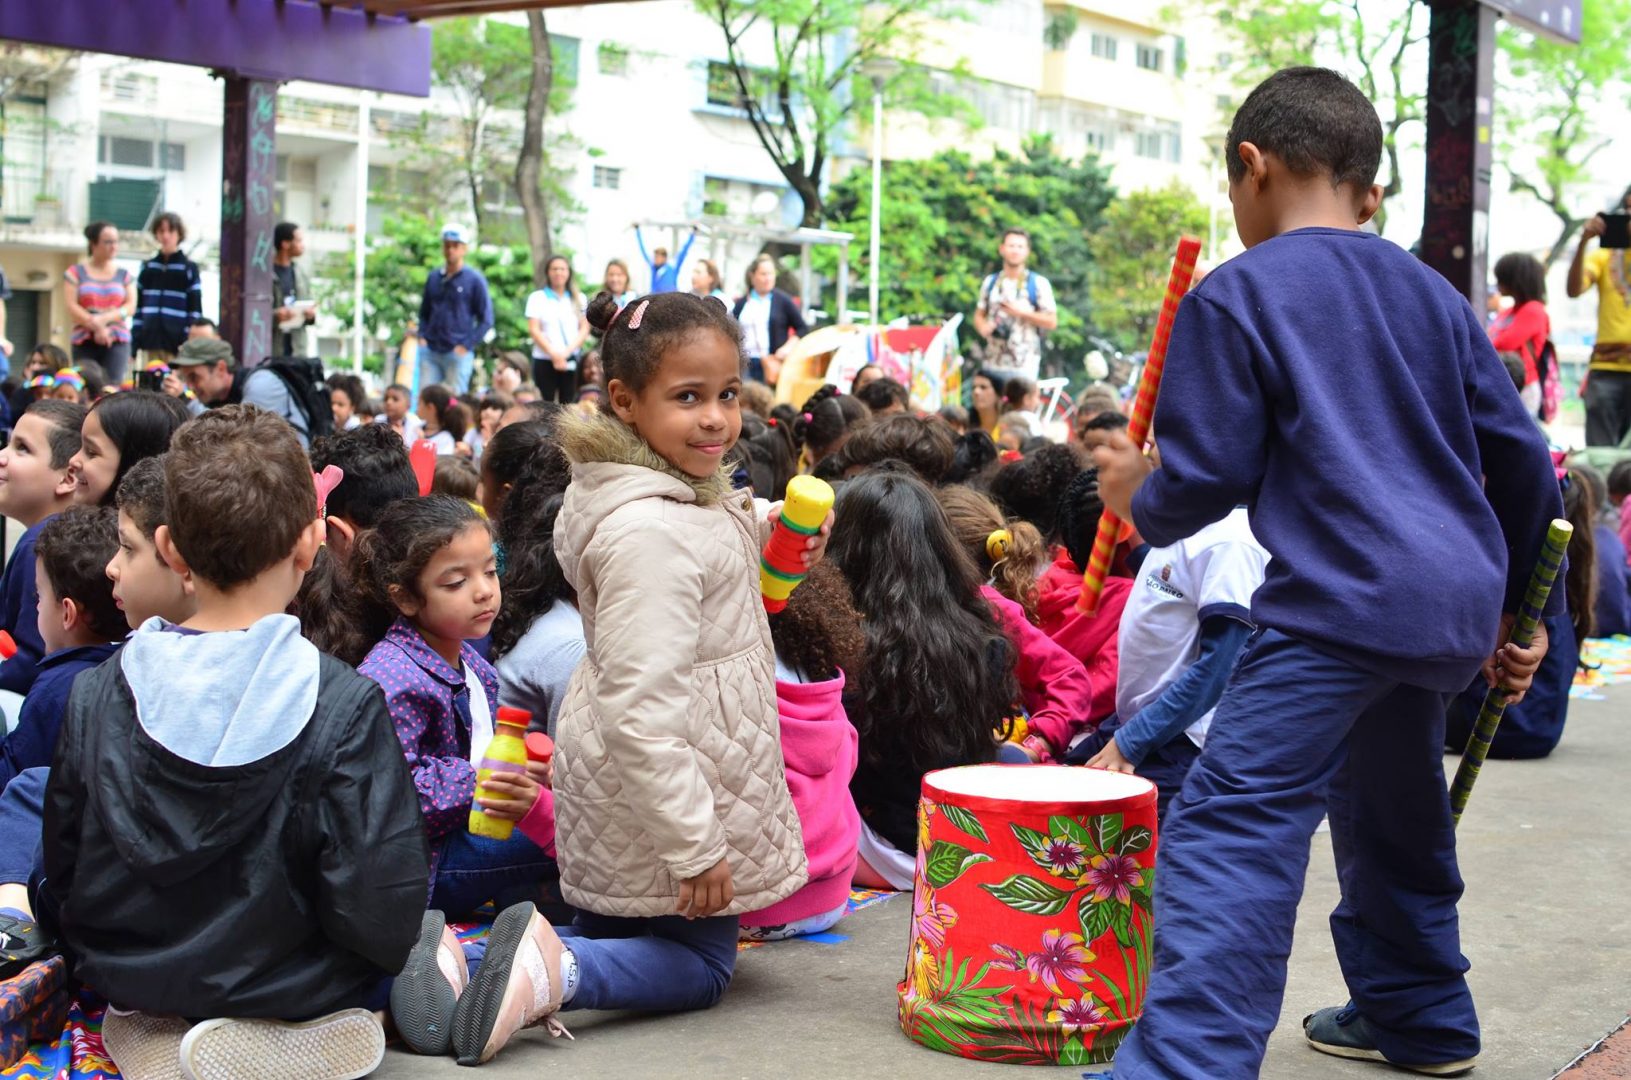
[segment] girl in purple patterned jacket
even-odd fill
[[[358,534],[352,564],[353,579],[363,593],[367,635],[377,642],[357,670],[381,685],[415,783],[432,854],[432,890],[420,940],[392,991],[392,1011],[404,1040],[419,1053],[446,1053],[455,998],[480,958],[480,950],[462,950],[445,917],[465,915],[492,899],[501,908],[515,900],[536,898],[555,873],[553,801],[548,786],[548,765],[529,764],[528,773],[494,773],[484,786],[499,797],[476,800],[476,767],[493,735],[498,699],[498,675],[468,642],[487,634],[501,603],[491,527],[467,502],[444,495],[396,502],[385,511],[374,530]],[[466,823],[476,801],[490,816],[516,822],[516,832],[503,842],[470,834]]]

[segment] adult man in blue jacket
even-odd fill
[[[441,234],[445,266],[429,273],[418,314],[421,340],[418,383],[422,387],[441,382],[462,395],[468,390],[473,372],[475,350],[494,324],[494,314],[486,278],[464,262],[470,235],[461,225],[447,225]]]

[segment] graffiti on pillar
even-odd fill
[[[224,104],[220,322],[223,334],[246,365],[259,362],[272,352],[272,268],[276,164],[276,85],[270,82],[228,77]]]
[[[252,257],[252,261],[257,268],[271,274],[273,247],[271,235],[263,231],[257,235]]]
[[[1477,228],[1478,212],[1487,206],[1489,82],[1492,58],[1484,54],[1494,43],[1484,41],[1486,19],[1476,2],[1435,5],[1429,32],[1429,78],[1426,104],[1427,134],[1426,204],[1420,256],[1464,291],[1481,293],[1484,249]]]

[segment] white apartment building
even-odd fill
[[[560,73],[574,83],[570,109],[550,124],[572,137],[567,184],[583,211],[557,229],[557,243],[574,252],[581,282],[596,284],[611,257],[629,261],[637,288],[649,281],[630,227],[634,221],[683,222],[712,218],[785,226],[797,223],[801,205],[760,145],[724,77],[721,31],[687,0],[649,0],[549,11]],[[7,304],[9,335],[22,346],[49,338],[65,345],[70,327],[60,288],[63,271],[84,253],[80,229],[92,219],[107,218],[129,233],[121,252],[133,267],[152,247],[140,230],[160,208],[179,212],[188,225],[187,249],[205,270],[205,314],[215,315],[215,265],[220,215],[221,85],[201,69],[86,54],[5,104],[0,182],[0,262],[15,293]],[[966,96],[983,122],[976,130],[892,112],[886,124],[884,155],[904,161],[951,146],[1016,148],[1031,133],[1050,131],[1068,156],[1097,150],[1123,191],[1180,180],[1205,196],[1217,190],[1212,165],[1220,125],[1216,102],[1190,45],[1159,27],[1155,5],[1132,0],[992,0],[972,22],[941,26],[921,61],[942,72],[965,64],[967,76],[936,75],[946,89]],[[390,193],[417,190],[424,183],[394,136],[417,126],[423,113],[452,115],[457,107],[444,91],[419,100],[322,85],[292,82],[279,90],[277,216],[303,224],[310,267],[353,246],[356,227],[379,232]],[[753,250],[704,237],[691,254],[720,260],[729,286],[738,281]],[[860,125],[836,156],[835,171],[862,165],[871,135]],[[319,324],[325,356],[347,349],[347,328],[326,318]],[[373,201],[359,223],[356,172],[365,158]],[[675,249],[679,230],[656,229],[646,243]],[[520,115],[496,116],[494,124],[518,129]],[[489,212],[517,213],[512,201]]]

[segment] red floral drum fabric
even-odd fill
[[[988,1061],[1048,1065],[1094,1064],[1109,1061],[1143,1004],[1151,962],[1153,866],[1156,854],[1156,789],[1152,783],[1130,775],[1063,766],[983,765],[931,772],[924,779],[919,807],[919,836],[912,934],[905,977],[898,987],[902,1030],[912,1040],[942,1052]]]

